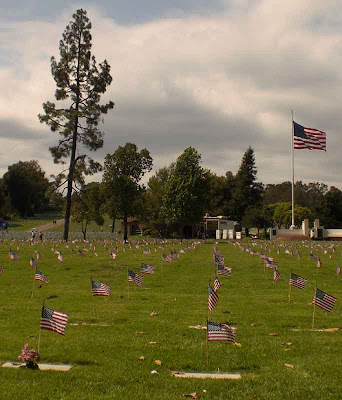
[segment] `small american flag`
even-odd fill
[[[112,253],[111,251],[110,256],[112,259],[116,259],[116,255],[117,256],[113,251]]]
[[[142,263],[141,266],[141,273],[150,274],[154,274],[154,270],[155,270],[153,266]]]
[[[277,268],[278,267],[275,267],[273,273],[273,277],[274,281],[276,281],[280,280],[280,274]]]
[[[169,264],[172,260],[172,258],[168,256],[164,253],[163,252],[162,261],[167,262],[169,262]]]
[[[215,273],[214,282],[214,290],[216,293],[221,286],[221,284],[219,280],[216,275]]]
[[[35,250],[37,260],[39,260],[41,256],[40,257],[40,252],[37,250]]]
[[[311,259],[316,261],[318,258],[315,254],[310,251],[309,255]]]
[[[231,342],[235,343],[235,331],[225,323],[217,323],[209,321],[207,323],[207,333],[208,341],[218,341]]]
[[[313,299],[313,304],[329,312],[332,310],[337,300],[338,299],[333,296],[328,294],[317,288],[316,293]]]
[[[45,306],[43,306],[42,311],[41,321],[40,325],[40,329],[53,331],[61,335],[65,335],[65,329],[69,315],[49,308]]]
[[[227,275],[227,276],[231,274],[232,270],[232,268],[230,267],[219,265],[218,266],[218,275]]]
[[[338,263],[336,269],[336,274],[339,275],[341,274],[341,269]]]
[[[109,296],[111,293],[111,288],[108,286],[100,282],[91,280],[92,288],[92,295],[95,296]]]
[[[3,272],[3,270],[0,266],[0,276]]]
[[[48,279],[43,275],[43,273],[36,268],[34,278],[35,280],[39,280],[47,284],[49,283]]]
[[[8,254],[10,259],[15,260],[17,260],[19,258],[18,255],[13,251],[11,250],[10,249]]]
[[[208,287],[208,310],[212,312],[218,303],[219,298],[215,291],[214,290],[209,284]]]
[[[128,281],[130,282],[134,282],[137,286],[141,287],[143,282],[143,276],[140,275],[130,270],[128,270]]]
[[[58,254],[58,255],[57,259],[61,262],[65,261],[64,260],[64,256],[61,252],[57,252]]]
[[[319,257],[317,260],[317,268],[321,268],[322,266],[320,259]]]
[[[30,259],[30,264],[32,267],[36,267],[37,265],[37,263],[35,259],[31,256]]]
[[[290,279],[289,284],[299,289],[304,289],[306,285],[307,281],[308,280],[298,275],[291,273],[291,275]]]

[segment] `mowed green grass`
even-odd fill
[[[185,243],[173,242],[145,246],[152,249],[152,255],[143,255],[143,247],[128,249],[124,254],[121,243],[116,260],[112,260],[107,250],[114,250],[116,242],[87,242],[88,252],[83,256],[71,254],[83,248],[82,242],[69,243],[67,249],[62,242],[31,245],[27,242],[0,242],[0,265],[4,271],[0,278],[0,362],[15,361],[25,343],[37,349],[42,304],[70,314],[65,337],[49,331],[41,331],[40,351],[43,362],[58,363],[69,363],[75,366],[68,372],[20,370],[0,368],[1,389],[0,399],[167,399],[181,399],[185,393],[197,392],[200,399],[340,399],[342,395],[340,385],[342,369],[340,357],[342,331],[332,332],[310,331],[313,312],[312,301],[315,285],[339,299],[331,313],[315,308],[315,328],[341,328],[341,277],[336,275],[336,263],[341,260],[341,248],[338,244],[334,254],[325,242],[312,250],[321,257],[323,267],[317,272],[316,264],[308,258],[309,248],[299,243],[302,260],[286,255],[282,246],[280,255],[276,253],[277,245],[259,241],[253,250],[275,257],[282,279],[273,283],[271,270],[266,273],[259,257],[251,255],[228,243],[220,243],[217,248],[233,271],[230,277],[219,277],[223,286],[219,291],[219,304],[208,318],[215,322],[225,322],[237,328],[236,339],[241,348],[230,343],[209,342],[209,368],[206,367],[206,349],[205,330],[192,329],[188,326],[206,323],[208,300],[208,281],[213,282],[213,242],[209,241],[184,254],[170,264],[161,263],[162,254],[184,247]],[[181,379],[175,378],[170,373],[176,370],[242,373],[240,381]],[[127,281],[127,268],[139,273],[141,261],[156,266],[155,275],[145,275],[142,289]],[[36,280],[33,299],[31,295],[34,271],[29,264],[30,256],[34,256],[34,250],[40,250],[39,269],[51,282],[47,285]],[[112,295],[108,297],[92,297],[90,282],[91,277],[112,287]],[[292,288],[290,305],[288,301],[290,270],[308,279],[307,287],[303,290]],[[9,246],[21,256],[15,261],[7,258]],[[52,249],[61,251],[65,258],[64,262],[59,262]],[[154,360],[161,360],[162,366],[156,366]],[[97,256],[90,250],[95,244]],[[109,324],[108,327],[85,324]],[[139,361],[139,356],[145,356],[145,361]],[[294,368],[288,368],[283,364],[291,364]],[[157,370],[159,374],[151,374],[151,370]],[[156,316],[151,316],[152,311],[158,312]],[[294,331],[298,328],[309,330]]]

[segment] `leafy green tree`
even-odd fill
[[[81,224],[83,239],[86,240],[86,237],[88,225],[91,221],[95,221],[101,227],[104,223],[104,219],[102,214],[102,210],[101,206],[103,202],[103,197],[101,189],[101,184],[96,182],[92,182],[84,186],[78,194],[74,193],[73,197],[74,197],[72,205],[71,214],[72,219],[76,222]]]
[[[255,164],[255,158],[253,149],[249,147],[243,156],[238,172],[233,178],[232,191],[232,196],[227,205],[225,214],[232,219],[234,219],[240,222],[248,207],[260,205],[262,199],[263,187],[262,183],[256,182],[257,170]]]
[[[223,176],[218,176],[214,173],[207,171],[208,187],[208,202],[205,212],[212,216],[224,215],[224,209],[227,198],[226,194],[227,188],[227,178]]]
[[[177,160],[173,171],[166,183],[165,190],[162,201],[161,215],[165,222],[169,226],[174,225],[179,229],[181,225],[188,224],[192,224],[200,222],[204,215],[207,204],[207,197],[208,183],[207,174],[200,164],[201,156],[193,147],[188,147]]]
[[[174,164],[172,164],[168,167],[165,167],[160,169],[148,180],[146,192],[143,194],[143,198],[144,204],[143,208],[145,212],[143,218],[148,227],[163,233],[166,234],[167,225],[162,217],[161,213],[161,209],[163,202],[163,198],[165,194],[166,184],[168,180],[171,175],[174,168]]]
[[[303,220],[306,219],[313,220],[313,214],[310,208],[297,205],[295,205],[294,209],[295,223],[296,227],[300,227]],[[287,226],[290,226],[292,222],[292,209],[286,212],[283,220],[283,224]]]
[[[329,191],[325,194],[322,206],[322,214],[320,223],[324,226],[330,228],[340,228],[342,225],[342,191],[332,186]]]
[[[120,146],[112,155],[108,154],[105,159],[104,167],[103,182],[107,195],[111,197],[118,215],[123,219],[124,225],[124,240],[127,240],[127,221],[129,217],[134,217],[140,215],[142,208],[142,194],[145,188],[140,182],[145,173],[151,171],[153,161],[148,150],[143,148],[139,153],[136,145],[131,143],[127,143],[124,147]]]
[[[265,221],[264,210],[262,207],[249,207],[243,217],[241,222],[243,227],[247,228],[245,229],[257,228],[258,233],[257,233],[259,237],[259,232],[262,227],[263,229],[265,225]]]
[[[48,204],[47,192],[49,188],[49,180],[45,177],[45,173],[41,168],[36,160],[23,162],[21,161],[8,167],[8,171],[3,175],[3,184],[6,188],[8,195],[10,205],[15,210],[23,217],[32,216],[36,213],[44,210]]]
[[[49,148],[55,163],[65,164],[65,159],[69,159],[69,165],[66,180],[62,183],[67,183],[66,205],[64,231],[64,240],[68,241],[69,225],[72,199],[73,185],[77,181],[84,183],[83,174],[93,174],[101,169],[101,165],[85,154],[76,155],[81,148],[95,151],[103,146],[103,134],[98,127],[102,114],[106,114],[115,104],[111,101],[101,106],[100,102],[101,94],[105,93],[107,87],[111,82],[110,67],[105,59],[98,67],[95,58],[91,53],[91,23],[88,18],[86,11],[80,9],[73,15],[73,19],[66,28],[59,45],[60,59],[57,63],[55,58],[51,57],[51,71],[57,87],[55,94],[56,100],[61,102],[61,107],[57,108],[55,103],[47,102],[43,104],[44,113],[38,116],[41,123],[46,123],[53,132],[58,132],[61,136],[58,145]]]

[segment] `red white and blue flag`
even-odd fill
[[[42,311],[41,321],[40,325],[40,329],[45,330],[50,330],[55,332],[61,335],[65,335],[65,329],[69,316],[67,313],[60,312],[49,308],[45,306],[43,306]]]
[[[294,149],[322,150],[326,151],[326,133],[316,129],[308,128],[304,127],[297,123],[293,121],[294,135]]]
[[[92,295],[95,296],[108,296],[111,294],[111,290],[110,286],[108,286],[102,283],[103,282],[93,281],[93,280],[91,281],[92,287]]]

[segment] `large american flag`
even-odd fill
[[[36,280],[38,280],[42,281],[47,284],[49,283],[48,279],[43,275],[43,273],[36,268],[34,278]]]
[[[337,300],[338,299],[333,296],[328,294],[317,288],[316,293],[313,299],[313,304],[329,312],[332,310]]]
[[[214,290],[209,284],[208,286],[208,309],[209,311],[213,311],[216,306],[218,302],[219,297],[218,296]]]
[[[111,290],[110,286],[108,286],[100,282],[91,280],[92,288],[92,295],[95,296],[108,296],[111,294]]]
[[[128,270],[128,281],[130,282],[134,282],[137,286],[141,287],[143,282],[143,276],[140,275],[130,270]]]
[[[43,306],[42,311],[41,321],[40,325],[40,329],[53,331],[61,335],[65,335],[65,329],[69,315],[49,308],[45,306]]]
[[[208,341],[218,341],[231,342],[235,343],[235,331],[225,323],[217,323],[209,321],[207,323],[207,335]]]
[[[299,289],[304,289],[306,285],[307,281],[308,280],[298,275],[291,273],[291,275],[290,279],[289,284]]]
[[[294,129],[294,149],[322,150],[326,151],[326,133],[319,130],[310,128],[306,128],[297,123],[293,121]]]
[[[141,273],[150,274],[154,274],[154,267],[150,265],[142,263],[141,266]]]

